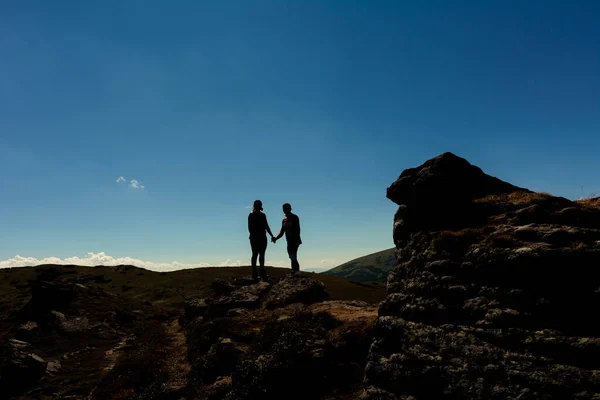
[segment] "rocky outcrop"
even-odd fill
[[[261,304],[261,299],[270,288],[269,282],[261,282],[248,284],[238,287],[221,279],[221,282],[217,284],[218,289],[214,291],[220,295],[210,298],[195,299],[186,303],[185,310],[185,317],[188,322],[197,317],[202,317],[213,318],[223,316],[231,310],[260,308]],[[227,289],[228,294],[223,294],[222,287],[234,288],[231,290]]]
[[[591,311],[600,307],[600,208],[593,202],[572,202],[563,198],[527,191],[487,175],[460,157],[445,153],[416,168],[406,170],[388,190],[388,198],[400,205],[394,220],[393,236],[397,247],[398,267],[388,276],[388,297],[380,306],[366,374],[366,383],[372,387],[362,395],[366,399],[412,396],[417,399],[439,398],[486,399],[591,399],[600,396],[600,331]]]
[[[274,284],[260,283],[244,286],[226,295],[189,302],[186,312],[186,331],[191,369],[188,378],[189,398],[220,399],[287,398],[292,399],[316,398],[325,395],[335,399],[338,392],[350,397],[360,392],[368,349],[371,341],[371,332],[377,308],[362,302],[323,301],[328,297],[323,284],[304,274],[290,274]],[[220,281],[219,287],[227,286]]]
[[[265,299],[264,306],[269,309],[272,309],[295,303],[310,304],[327,300],[328,296],[325,290],[325,285],[321,282],[313,279],[306,275],[292,273],[284,278],[274,286]]]
[[[310,304],[327,300],[328,296],[323,283],[312,278],[307,275],[296,273],[285,276],[273,286],[267,282],[256,282],[252,280],[237,279],[231,282],[220,279],[212,285],[216,296],[208,298],[195,299],[186,303],[185,310],[185,319],[190,321],[197,317],[212,318],[235,314],[249,309],[262,308],[272,309],[296,303]]]

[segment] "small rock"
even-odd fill
[[[522,247],[514,250],[515,253],[517,254],[521,254],[528,253],[532,252],[532,248],[530,247]]]
[[[391,393],[384,390],[373,387],[368,387],[359,398],[361,400],[395,400],[398,398]]]
[[[209,307],[205,299],[195,299],[187,302],[184,309],[185,317],[185,321],[190,321],[197,317],[202,317],[206,316],[208,311]]]
[[[60,323],[60,328],[65,332],[71,333],[76,332],[80,332],[89,330],[91,326],[87,318],[85,317],[80,317],[69,320]]]
[[[50,313],[51,316],[55,321],[56,322],[60,324],[66,321],[66,318],[64,314],[60,312],[53,310],[51,310]]]
[[[61,365],[60,361],[56,360],[57,361],[50,361],[47,363],[46,372],[47,373],[51,375],[54,375],[60,372],[62,366]]]
[[[226,312],[225,316],[228,317],[233,317],[245,314],[248,310],[244,308],[235,308]]]
[[[15,339],[9,339],[8,344],[8,348],[13,351],[18,350],[23,350],[31,346],[30,345],[30,344],[26,342]]]
[[[35,322],[30,321],[18,327],[18,331],[21,333],[34,333],[38,331],[39,327],[37,323]]]

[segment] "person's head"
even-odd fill
[[[262,203],[260,200],[255,200],[254,202],[252,211],[255,212],[261,211],[263,210]]]
[[[284,214],[286,214],[286,215],[290,213],[292,209],[291,205],[288,203],[284,203],[282,207]]]

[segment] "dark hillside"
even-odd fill
[[[323,272],[324,275],[343,277],[354,281],[371,282],[385,282],[389,273],[397,264],[395,253],[396,249],[392,248],[361,257],[347,262],[330,270]]]

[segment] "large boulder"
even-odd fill
[[[270,288],[272,286],[267,282],[260,282],[255,284],[241,287],[228,295],[221,296],[215,299],[210,302],[209,313],[210,316],[221,316],[231,309],[244,308],[259,308],[261,305],[261,299]]]
[[[447,152],[425,162],[421,166],[404,170],[399,177],[387,190],[387,197],[398,205],[402,204],[415,205],[419,203],[435,200],[450,200],[451,202],[466,201],[490,195],[496,195],[518,191],[527,191],[523,189],[486,174],[478,167],[471,164],[465,159]]]
[[[310,276],[299,273],[293,273],[286,276],[276,284],[273,287],[266,297],[264,303],[265,308],[272,309],[295,303],[299,303],[310,304],[327,300],[328,296],[323,283],[312,278]]]
[[[228,289],[224,292],[229,292],[228,294],[224,294],[216,297],[203,299],[195,299],[186,303],[184,311],[186,321],[191,321],[195,318],[200,317],[207,318],[222,317],[231,310],[252,309],[261,307],[261,300],[264,296],[271,286],[268,282],[259,282],[240,287],[232,291]],[[225,288],[226,281],[221,280],[215,285],[220,288]]]
[[[394,220],[394,238],[397,248],[398,265],[388,277],[388,296],[380,306],[366,373],[366,383],[372,387],[365,398],[377,398],[382,393],[392,393],[395,397],[485,399],[590,399],[600,396],[600,329],[589,311],[600,308],[600,207],[589,202],[572,202],[563,198],[527,191],[487,175],[461,158],[446,152],[417,168],[406,170],[388,190],[388,197],[400,205]]]
[[[448,152],[427,161],[421,166],[404,170],[397,180],[387,190],[387,197],[400,206],[396,214],[394,229],[394,237],[396,241],[416,230],[447,228],[459,227],[475,223],[480,223],[485,217],[487,207],[477,204],[473,204],[472,200],[489,195],[500,195],[518,191],[529,192],[525,189],[520,188],[486,174],[478,167],[472,165],[465,159]]]

